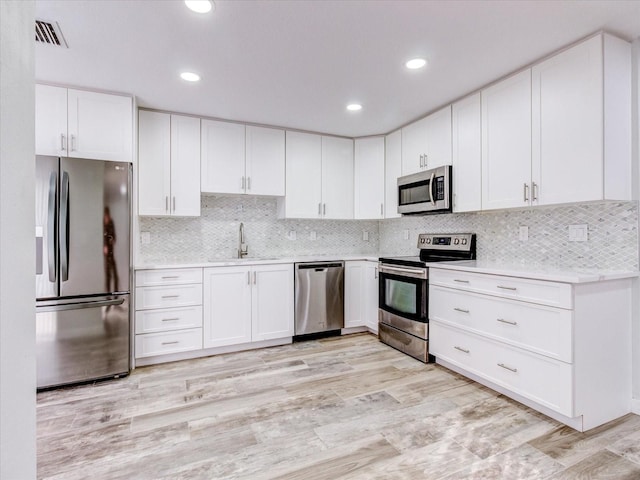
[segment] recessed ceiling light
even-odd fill
[[[180,77],[184,80],[190,82],[196,82],[200,80],[200,76],[198,74],[191,72],[184,72],[180,74]]]
[[[408,69],[419,69],[425,66],[427,62],[426,61],[425,59],[419,58],[415,58],[406,62],[405,65]]]
[[[348,104],[346,108],[350,111],[358,111],[362,109],[362,105],[361,104],[353,103],[352,104]]]
[[[199,13],[207,13],[213,9],[213,3],[209,0],[185,0],[186,6],[193,11]]]

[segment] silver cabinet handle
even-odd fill
[[[457,308],[459,307],[454,307],[454,310],[462,313],[468,313],[466,314],[470,313],[470,311],[465,309]]]
[[[173,275],[175,276],[162,276],[161,279],[176,279],[181,278],[177,275]]]
[[[322,215],[322,203],[319,203],[318,206],[318,215]]]
[[[454,279],[454,282],[463,283],[468,284],[469,282],[468,280],[456,279]]]
[[[169,198],[167,195],[165,198],[165,211],[169,212]]]
[[[517,325],[517,322],[503,319],[501,318],[500,318],[495,319],[499,322],[506,324],[513,325],[513,326]]]
[[[428,155],[426,154],[424,154],[424,168],[427,168],[428,166]]]
[[[513,368],[506,365],[502,363],[500,363],[496,364],[500,367],[515,373],[517,373],[517,368]]]
[[[382,202],[380,205],[380,214],[382,218],[384,215],[384,206]]]
[[[247,177],[247,190],[251,190],[251,178],[249,177]]]
[[[374,276],[375,279],[378,279],[378,267],[375,267],[375,271]]]
[[[323,215],[326,215],[326,203],[323,203]]]
[[[170,345],[179,344],[179,341],[171,341],[169,342],[162,342],[161,346],[162,345]]]
[[[242,176],[241,179],[241,189],[244,190],[245,190],[246,186],[246,181],[244,176]]]
[[[173,210],[174,214],[176,210],[176,198],[177,197],[173,196]]]
[[[67,149],[66,144],[66,136],[63,134],[61,134],[61,150],[65,151]]]
[[[538,197],[538,192],[537,194],[538,187],[537,183],[533,182],[532,185],[532,201],[537,201]]]
[[[497,285],[497,288],[505,290],[514,291],[518,290],[517,289],[516,287],[511,287],[499,285]]]
[[[424,155],[421,154],[420,157],[420,162],[419,164],[420,168],[423,168],[423,159]]]
[[[165,318],[161,320],[162,322],[177,321],[181,319],[179,317],[176,317],[172,318]]]
[[[75,145],[75,135],[72,134],[70,137],[71,137],[71,151],[75,151],[76,150]]]
[[[526,183],[524,183],[524,202],[528,202],[529,200],[529,185]]]
[[[249,271],[247,271],[247,284],[250,285],[251,285],[251,272]]]
[[[256,285],[257,283],[257,274],[254,270],[253,275],[253,284]]]
[[[467,354],[471,352],[469,350],[458,346],[454,346],[455,349]]]
[[[163,299],[176,298],[178,298],[180,297],[180,295],[164,295],[160,297]]]

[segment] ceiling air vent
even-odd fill
[[[36,42],[69,48],[57,22],[48,22],[40,20],[35,20],[35,38]]]

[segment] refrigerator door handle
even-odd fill
[[[60,207],[60,257],[61,281],[67,281],[69,277],[69,176],[68,172],[63,171],[62,175]]]
[[[74,310],[90,308],[96,308],[106,306],[123,305],[125,298],[118,298],[120,299],[105,300],[85,302],[71,303],[55,305],[51,305],[37,306],[36,309],[37,312],[50,312],[57,311]]]
[[[56,260],[57,250],[57,239],[56,212],[57,182],[57,172],[51,172],[49,181],[48,202],[47,239],[48,263],[48,274],[50,282],[56,282],[57,278]]]

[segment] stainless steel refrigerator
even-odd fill
[[[130,371],[130,207],[131,167],[129,163],[70,158],[36,156],[36,323],[37,385],[39,389],[123,375]]]

